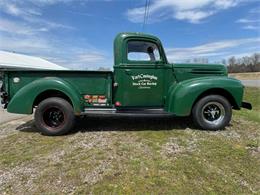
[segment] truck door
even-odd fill
[[[115,85],[114,102],[123,107],[162,107],[164,103],[164,77],[166,69],[162,59],[160,53],[157,43],[150,40],[129,40],[125,43],[126,45],[125,58],[125,62],[120,65],[115,67]]]

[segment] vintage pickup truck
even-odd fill
[[[116,36],[114,43],[114,71],[79,71],[71,70],[67,71],[13,70],[5,71],[3,77],[3,85],[1,88],[2,103],[9,113],[32,114],[35,107],[35,125],[44,135],[61,135],[66,133],[73,128],[75,117],[81,115],[105,115],[156,116],[160,115],[183,116],[192,116],[194,122],[199,128],[211,130],[223,129],[230,122],[232,114],[232,109],[238,110],[242,107],[251,109],[251,104],[242,101],[244,88],[240,81],[232,78],[228,78],[226,66],[218,64],[172,64],[168,62],[160,40],[156,37],[151,35],[138,33],[121,33]]]

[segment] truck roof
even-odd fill
[[[137,32],[122,32],[118,34],[117,35],[115,39],[116,43],[118,41],[122,41],[122,40],[127,38],[130,37],[140,37],[152,39],[161,41],[159,40],[160,39],[155,36],[150,34],[148,34]]]

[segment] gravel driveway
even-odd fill
[[[29,116],[27,115],[17,114],[13,114],[9,113],[1,107],[0,109],[0,124],[2,124],[6,122],[12,121],[13,120],[22,118],[26,116]],[[0,105],[1,106],[1,103]]]
[[[250,87],[260,87],[260,80],[241,80],[244,85]]]

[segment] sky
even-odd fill
[[[160,38],[165,49],[168,61],[173,62],[183,62],[193,58],[208,58],[210,62],[217,62],[232,56],[240,57],[260,52],[260,0],[0,0],[0,50],[26,54],[41,57],[57,64],[73,69],[97,69],[101,67],[113,69],[113,41],[116,35],[121,32],[142,32],[152,34]],[[149,5],[146,21],[144,26],[145,4]]]

